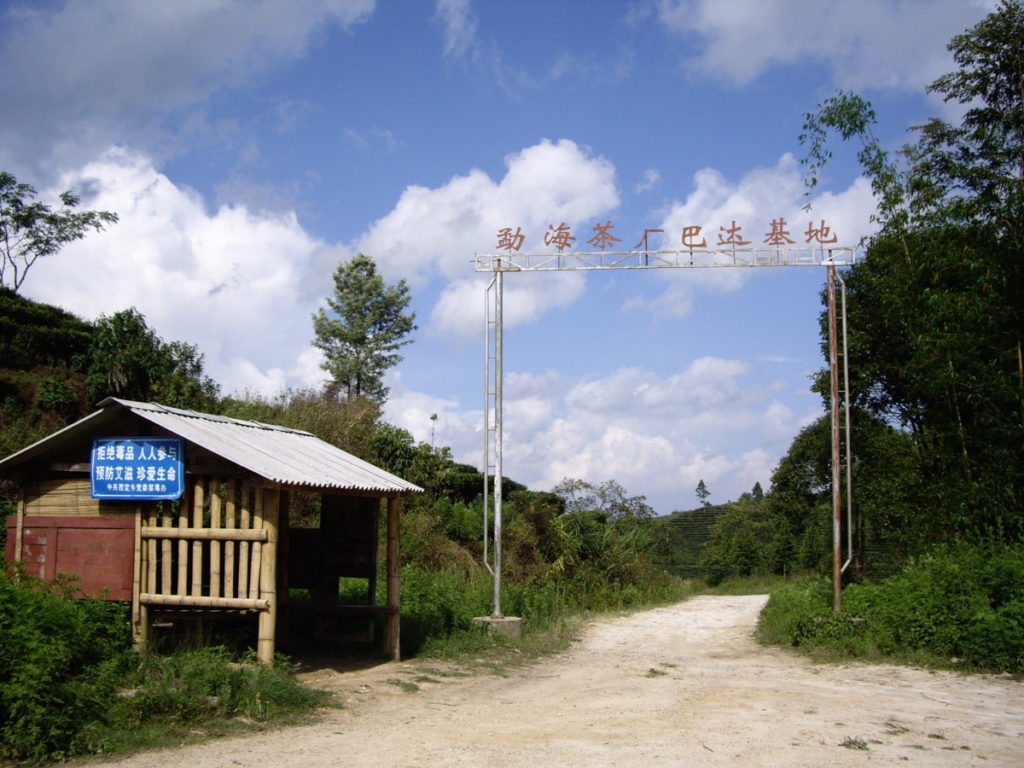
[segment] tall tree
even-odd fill
[[[813,183],[822,164],[828,160],[827,139],[831,132],[863,142],[860,158],[878,197],[879,232],[869,241],[866,259],[848,272],[850,332],[851,394],[856,404],[884,418],[899,422],[912,434],[921,460],[924,497],[934,535],[998,535],[1012,539],[1024,538],[1024,308],[1024,47],[1024,5],[1018,0],[1003,0],[991,14],[949,43],[958,70],[936,80],[928,90],[964,107],[964,116],[957,127],[935,118],[919,128],[917,140],[893,158],[882,151],[871,130],[875,115],[866,101],[844,92],[826,101],[807,120],[804,136]]]
[[[55,253],[68,243],[83,238],[89,229],[100,231],[108,224],[118,222],[117,214],[104,211],[73,211],[81,199],[68,190],[60,194],[60,207],[56,209],[35,199],[37,192],[30,184],[18,182],[14,176],[6,172],[0,172],[0,284],[18,292],[28,272],[38,259]]]
[[[701,478],[695,490],[695,494],[702,507],[709,507],[710,503],[708,500],[710,493],[702,478]]]
[[[326,299],[330,313],[321,308],[313,317],[314,343],[326,356],[322,366],[331,376],[329,390],[344,394],[345,398],[365,397],[380,403],[386,400],[389,389],[383,385],[383,374],[403,358],[396,351],[412,341],[407,336],[416,329],[415,314],[406,311],[411,300],[405,279],[389,286],[377,272],[374,259],[359,253],[353,259],[338,266],[334,274],[334,297]]]

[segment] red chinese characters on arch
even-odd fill
[[[776,248],[796,245],[789,222],[781,216],[771,221],[761,241],[766,246]],[[751,245],[752,241],[745,235],[743,226],[733,219],[729,224],[718,227],[716,248],[736,249]],[[562,222],[557,225],[551,224],[544,236],[544,245],[561,252],[573,248],[577,238],[572,232],[572,225]],[[602,223],[597,221],[592,228],[592,236],[585,240],[586,244],[602,251],[614,249],[622,239],[611,232],[616,228],[610,219]],[[811,220],[803,232],[804,244],[823,246],[838,243],[838,236],[823,218],[816,223]],[[684,249],[709,249],[708,236],[703,225],[685,225],[679,231],[679,241]],[[517,252],[521,250],[526,238],[520,227],[505,227],[497,231],[497,249],[502,251]],[[654,234],[666,234],[664,229],[644,229],[632,251],[648,252],[654,249],[648,238]]]

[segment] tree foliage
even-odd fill
[[[958,126],[934,118],[918,128],[917,139],[893,158],[881,149],[871,130],[875,117],[868,103],[856,95],[839,93],[808,116],[803,137],[812,186],[828,157],[827,138],[832,132],[861,141],[860,159],[877,195],[879,232],[868,242],[867,257],[847,274],[852,398],[857,407],[903,426],[911,434],[918,459],[921,501],[932,512],[919,532],[930,537],[994,535],[1017,541],[1024,533],[1024,356],[1024,206],[1024,7],[1019,0],[1005,0],[973,29],[955,37],[949,47],[960,69],[937,79],[928,90],[966,109]]]
[[[607,480],[595,486],[581,479],[565,478],[552,490],[556,495],[562,497],[565,501],[566,512],[571,513],[589,512],[608,520],[617,520],[627,518],[647,519],[654,516],[654,511],[646,502],[646,497],[641,495],[629,496],[624,487],[614,480]]]
[[[203,356],[194,345],[178,341],[164,342],[147,324],[143,315],[133,308],[98,318],[89,352],[87,379],[89,397],[95,402],[109,396],[142,401],[155,401],[165,405],[207,411],[215,409],[219,387],[203,370]]]
[[[89,230],[101,231],[106,225],[118,222],[118,214],[105,211],[73,211],[81,199],[70,191],[64,191],[59,195],[60,207],[56,209],[35,199],[38,192],[31,185],[19,182],[11,173],[0,172],[0,285],[18,292],[29,271],[39,258],[52,255],[69,243],[84,237]]]
[[[334,274],[334,297],[326,300],[331,313],[321,309],[313,316],[314,345],[326,355],[322,366],[330,375],[330,390],[344,394],[345,398],[366,397],[381,403],[386,400],[388,389],[383,383],[383,374],[402,359],[397,350],[412,341],[406,337],[415,329],[415,314],[406,311],[411,299],[404,279],[393,285],[388,285],[378,273],[373,258],[358,253],[350,262],[339,264]]]
[[[710,492],[702,479],[700,479],[695,489],[695,494],[701,506],[706,507],[710,506],[708,499],[710,495]]]

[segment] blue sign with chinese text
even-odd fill
[[[171,500],[181,498],[184,488],[184,439],[176,437],[116,437],[94,439],[91,455],[91,497],[98,499],[151,500]]]

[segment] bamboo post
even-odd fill
[[[387,513],[387,553],[386,560],[387,582],[387,605],[389,609],[386,621],[386,643],[385,654],[395,661],[400,660],[400,581],[399,558],[399,522],[402,503],[401,498],[389,498]]]
[[[159,595],[142,593],[141,600],[144,604],[187,608],[196,607],[254,611],[252,610],[265,611],[268,606],[266,600],[241,598],[235,598],[182,595]]]
[[[250,547],[248,542],[243,541],[239,544],[238,563],[238,576],[237,597],[247,597],[248,593],[249,573],[249,551]],[[243,481],[241,488],[240,528],[245,531],[251,527],[250,497],[251,484],[247,481]]]
[[[143,544],[146,550],[144,554],[147,566],[146,580],[143,591],[150,592],[159,590],[157,579],[157,542],[153,539],[143,540]],[[151,507],[147,522],[149,527],[155,527],[157,523],[157,516],[155,506]]]
[[[263,545],[259,542],[253,542],[250,546],[250,560],[248,564],[249,572],[249,588],[248,597],[253,600],[259,596],[262,575],[261,568],[261,560]],[[254,487],[253,502],[252,526],[254,530],[264,529],[264,504],[265,500],[262,487]]]
[[[24,523],[26,506],[24,484],[19,489],[16,511],[15,558],[15,562],[21,564],[23,557]]]
[[[148,641],[147,612],[140,602],[140,596],[143,591],[141,582],[147,566],[144,560],[144,551],[142,537],[142,505],[137,503],[135,512],[133,575],[132,607],[133,642],[136,650],[143,650],[146,646]]]
[[[372,537],[371,560],[369,572],[369,576],[367,580],[367,604],[373,606],[377,604],[377,571],[379,560],[380,541],[379,543],[381,511],[381,504],[379,499],[374,503],[372,528],[373,532]]]
[[[224,597],[236,597],[234,576],[235,554],[238,546],[236,542],[229,542],[225,544],[224,559]],[[234,530],[235,526],[235,481],[231,478],[227,484],[227,497],[225,507],[225,528]]]
[[[212,537],[209,544],[210,550],[210,580],[209,593],[211,597],[219,597],[221,593],[221,557],[222,543],[217,539]],[[222,481],[211,480],[209,491],[211,520],[210,527],[213,534],[217,535],[221,533],[221,502]]]
[[[191,579],[190,595],[202,595],[203,545],[201,540],[194,540],[192,546]],[[197,528],[203,528],[203,515],[205,499],[203,478],[198,477],[195,482],[194,489],[193,504],[192,527]]]
[[[258,507],[262,521],[263,528],[267,531],[267,542],[261,547],[259,587],[259,598],[267,602],[267,608],[259,614],[257,655],[260,662],[272,666],[274,659],[277,611],[276,572],[279,509],[281,492],[275,489],[257,489],[257,498],[263,501]]]
[[[173,573],[172,566],[172,544],[170,540],[166,538],[161,544],[161,580],[159,592],[163,594],[174,594],[172,582]],[[168,511],[162,515],[162,527],[168,528],[172,527],[172,518]]]
[[[277,645],[286,645],[288,641],[287,605],[289,601],[289,589],[288,566],[290,554],[290,505],[291,497],[289,492],[281,489],[278,500],[278,516],[277,523],[278,537],[276,549],[275,560],[281,567],[275,565],[276,575],[276,602],[277,608],[276,635]]]
[[[177,595],[185,595],[187,592],[187,584],[188,544],[183,538],[178,544],[177,582],[175,591]],[[179,505],[178,522],[178,528],[187,528],[189,521],[187,499],[182,499]]]

